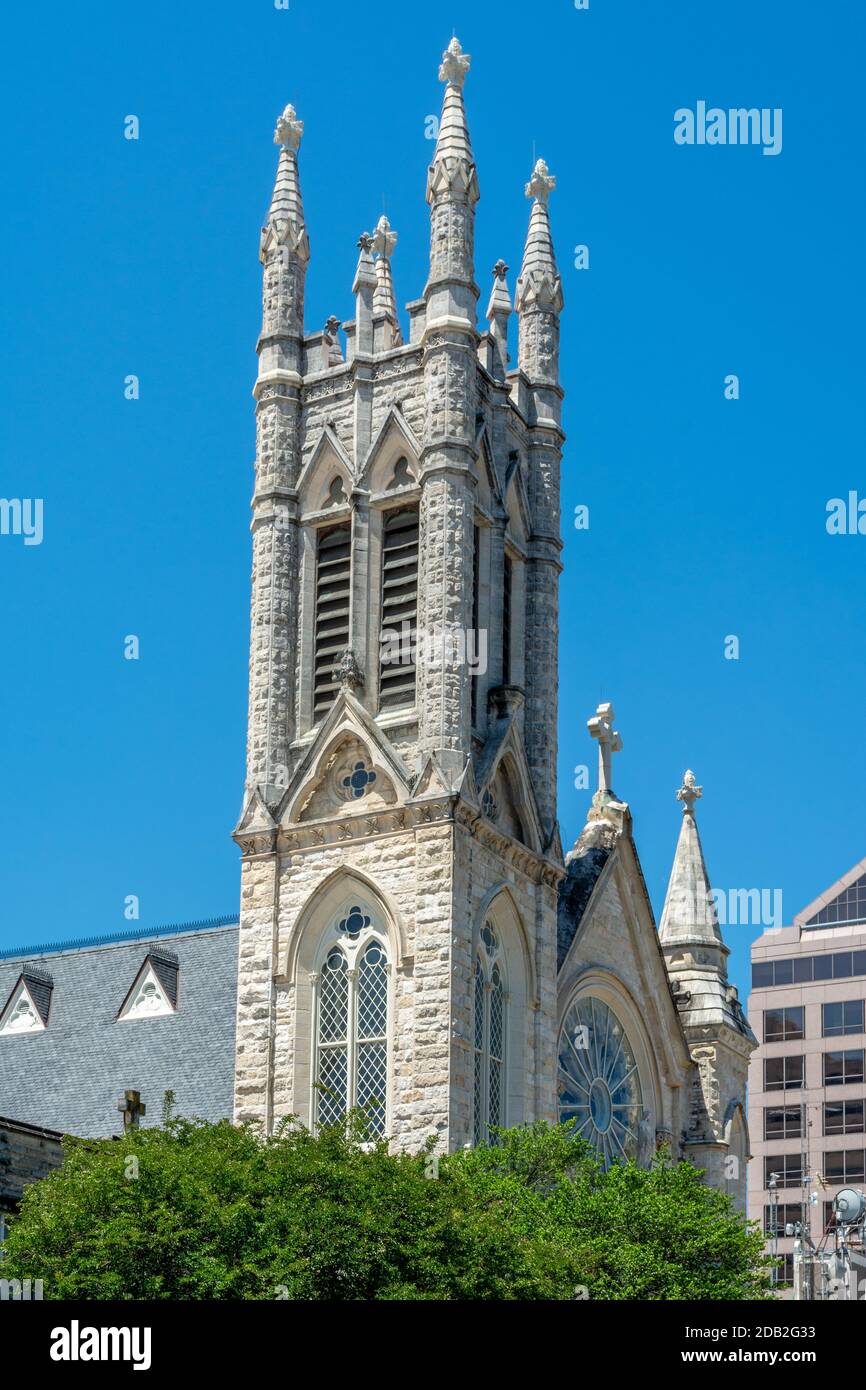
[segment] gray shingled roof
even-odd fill
[[[23,972],[34,968],[51,976],[53,982],[48,1028],[41,1033],[0,1036],[0,1113],[15,1120],[85,1137],[122,1133],[122,1118],[116,1103],[124,1089],[138,1090],[147,1106],[146,1124],[159,1123],[165,1090],[175,1091],[177,1113],[214,1120],[231,1115],[238,941],[236,925],[154,934],[70,950],[47,950],[0,961],[0,1010]],[[173,1016],[117,1021],[117,1015],[147,955],[157,944],[164,957],[170,951],[178,959],[178,1010]]]

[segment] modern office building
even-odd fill
[[[761,1223],[771,1248],[784,1260],[778,1275],[780,1282],[791,1282],[793,1239],[784,1237],[785,1223],[801,1220],[816,1244],[832,1224],[832,1200],[843,1186],[863,1187],[866,1176],[866,1086],[863,1081],[866,1043],[866,862],[865,858],[796,916],[791,927],[768,929],[753,943],[749,1019],[760,1044],[751,1057],[749,1080],[749,1127],[752,1151],[748,1188],[749,1217]]]

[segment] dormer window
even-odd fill
[[[179,967],[177,957],[167,951],[151,951],[145,959],[118,1015],[118,1021],[169,1016],[175,1013],[177,1009]]]
[[[52,978],[40,971],[27,970],[22,973],[12,991],[0,1016],[0,1035],[24,1035],[45,1031],[48,1022],[53,984]]]

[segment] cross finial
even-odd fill
[[[376,232],[372,242],[372,249],[378,254],[383,255],[386,259],[390,258],[397,241],[397,233],[391,230],[390,223],[387,217],[383,214],[377,225]]]
[[[300,145],[304,128],[304,123],[298,120],[294,106],[290,104],[285,107],[282,114],[277,121],[274,136],[274,143],[281,145],[286,149],[297,150]]]
[[[611,776],[611,755],[621,750],[623,746],[622,738],[613,726],[615,715],[612,703],[600,703],[597,708],[596,715],[588,720],[588,728],[592,737],[599,741],[599,785],[598,790],[600,794],[612,791]]]
[[[124,1133],[138,1128],[140,1118],[146,1114],[146,1106],[141,1100],[140,1092],[136,1090],[126,1090],[119,1100],[117,1107],[123,1114]]]
[[[694,803],[702,797],[702,787],[696,785],[696,780],[694,774],[691,770],[687,770],[684,775],[683,785],[676,793],[677,799],[683,802],[683,808],[684,814],[693,814]]]
[[[463,53],[459,40],[454,36],[443,55],[443,60],[439,70],[439,80],[444,83],[452,84],[462,89],[471,61],[470,55]]]
[[[501,259],[499,259],[493,268],[493,273],[496,278],[504,278],[510,267]]]
[[[542,204],[547,204],[550,193],[556,188],[556,177],[550,174],[546,162],[542,159],[538,159],[535,165],[531,179],[525,186],[525,194],[527,198],[534,198]]]

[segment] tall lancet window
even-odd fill
[[[492,924],[484,923],[473,978],[474,1036],[474,1110],[473,1135],[476,1145],[489,1140],[491,1127],[505,1125],[505,1048],[506,1002],[504,967],[499,940]]]
[[[351,1109],[363,1109],[371,1137],[382,1137],[386,1132],[388,1053],[389,967],[386,947],[373,928],[362,906],[352,905],[336,925],[334,939],[326,954],[316,981],[317,999],[315,1093],[314,1112],[318,1126],[339,1123]]]
[[[379,698],[380,710],[414,705],[416,676],[419,511],[417,505],[388,510],[384,515],[382,547],[382,588],[380,645]]]
[[[320,531],[317,536],[313,697],[315,723],[321,720],[334,702],[339,690],[339,677],[335,670],[349,644],[350,622],[351,529],[349,521]]]

